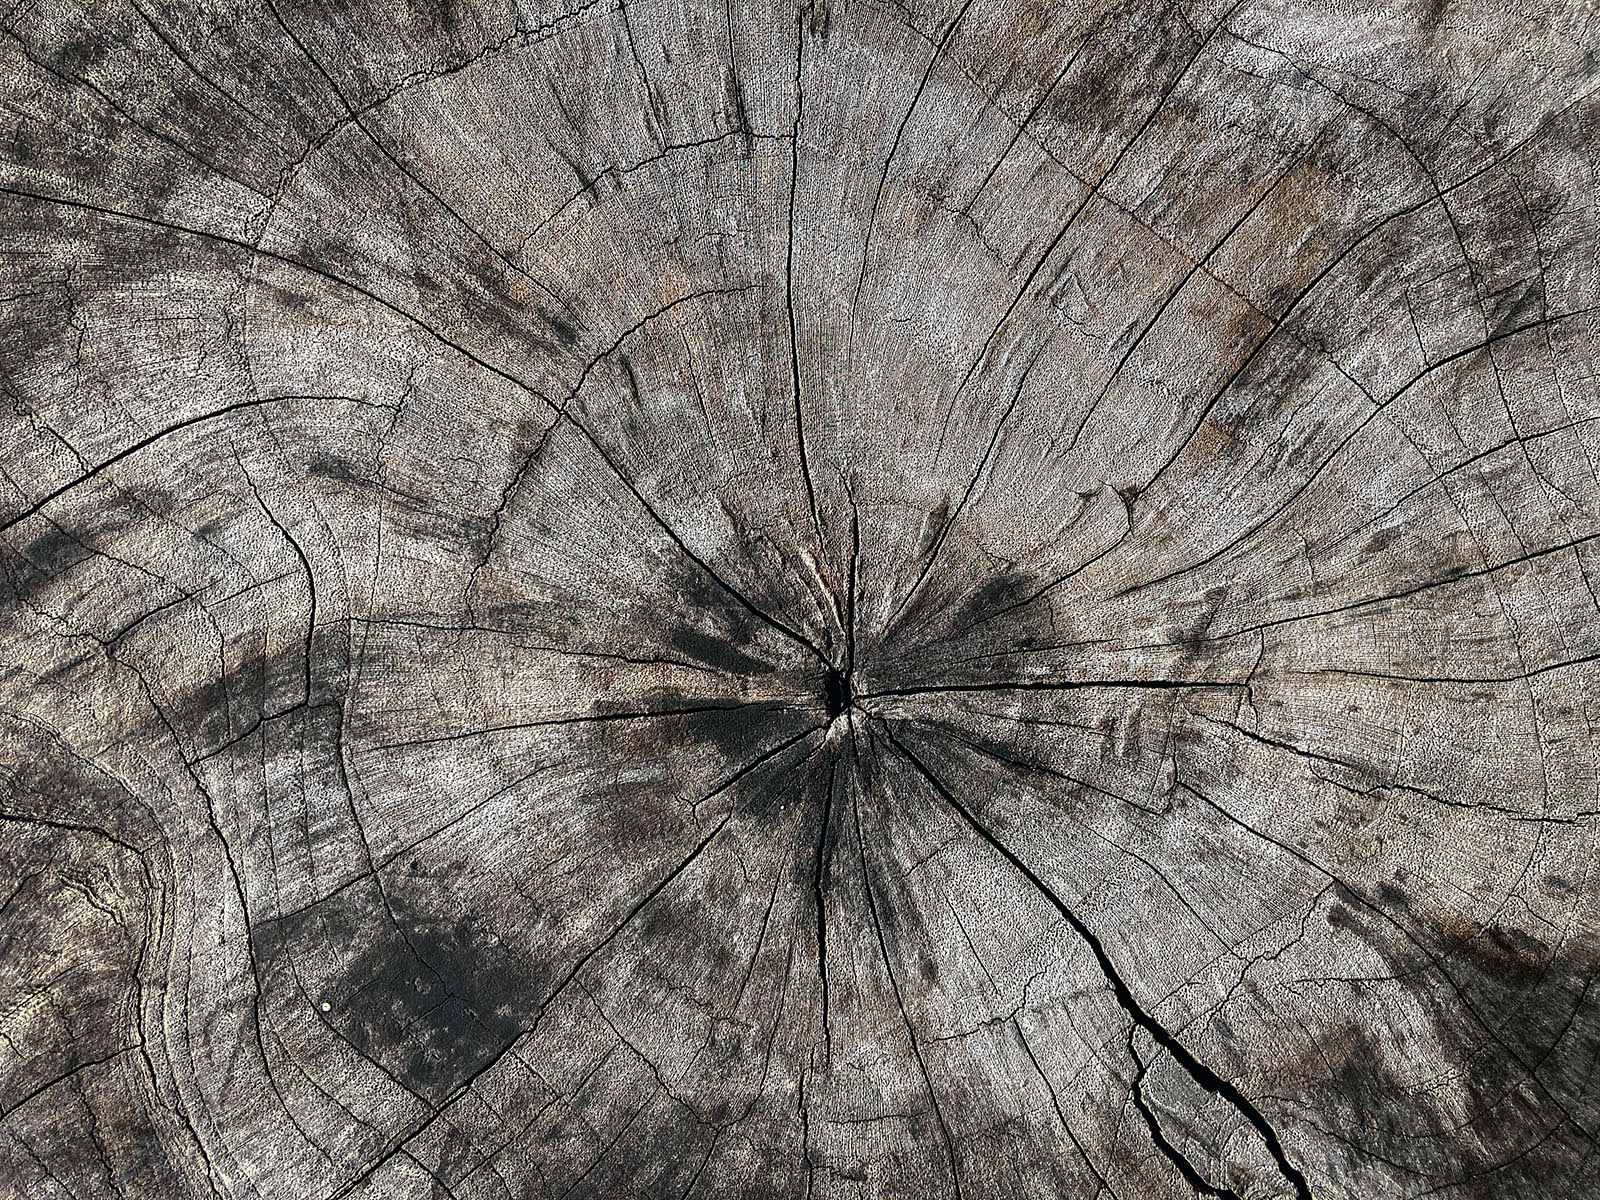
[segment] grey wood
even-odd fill
[[[879,3],[874,0],[453,0],[448,4],[40,0],[7,7],[0,69],[0,1196],[51,1198],[1107,1197],[1111,1200],[1600,1197],[1599,603],[1589,572],[1600,552],[1600,17],[1578,0]]]

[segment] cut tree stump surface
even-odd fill
[[[1579,0],[1127,0],[1127,4],[884,0],[454,0],[450,3],[48,0],[7,9],[0,74],[0,1196],[25,1198],[817,1198],[1357,1200],[1600,1197],[1600,592],[1600,12]]]

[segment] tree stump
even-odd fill
[[[455,0],[448,4],[55,0],[10,9],[3,48],[0,603],[0,1194],[34,1198],[653,1197],[1486,1198],[1600,1195],[1600,919],[1597,915],[1600,465],[1600,31],[1592,2],[880,3],[869,0]]]

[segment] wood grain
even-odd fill
[[[33,1198],[1046,1198],[1600,1197],[1600,735],[1600,217],[1600,17],[1580,0],[1233,0],[1228,4],[727,0],[47,1],[7,9],[0,61],[0,1195]]]

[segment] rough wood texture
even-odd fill
[[[10,7],[0,57],[0,445],[0,1195],[23,1197],[431,1197],[1484,1198],[1600,1195],[1600,904],[1597,900],[1600,494],[1599,18],[1576,0],[1172,3],[586,0],[428,4],[54,0]]]

